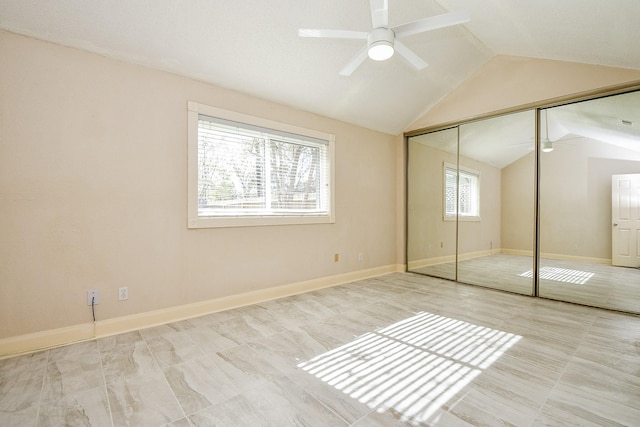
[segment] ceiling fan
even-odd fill
[[[351,75],[355,70],[369,55],[370,59],[381,61],[390,58],[396,50],[399,55],[418,71],[429,65],[397,39],[419,33],[464,23],[470,20],[469,14],[465,11],[447,13],[426,18],[389,28],[388,19],[388,0],[370,0],[372,24],[373,29],[369,32],[342,30],[318,29],[299,29],[298,34],[302,37],[314,37],[352,39],[360,39],[367,40],[367,44],[349,61],[339,74],[345,76]]]

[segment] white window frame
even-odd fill
[[[274,121],[189,101],[188,106],[188,212],[188,228],[203,228],[282,225],[335,223],[335,136],[331,134]],[[226,215],[204,216],[199,214],[198,201],[198,119],[200,114],[208,116],[291,134],[327,141],[328,145],[328,175],[327,179],[329,187],[328,207],[326,213],[284,214],[252,215]]]
[[[480,202],[481,186],[481,179],[480,172],[472,169],[461,166],[457,166],[443,161],[443,195],[442,199],[443,221],[480,221],[480,210],[481,206]],[[456,200],[456,212],[451,213],[447,211],[446,201],[447,189],[447,171],[449,170],[457,172],[456,178],[456,194],[459,198],[459,176],[464,174],[475,178],[476,188],[474,196],[475,200],[476,210],[475,214],[461,213],[458,212],[459,206],[460,205],[459,200]]]

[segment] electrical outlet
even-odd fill
[[[120,301],[127,300],[128,300],[128,287],[120,287],[118,292],[119,298]]]
[[[358,261],[361,262],[362,262],[364,258],[364,254],[363,253],[359,253],[358,256]]]
[[[87,305],[91,306],[92,304],[95,305],[99,304],[100,295],[98,290],[88,290],[87,293]]]
[[[339,255],[340,254],[336,253],[334,255],[334,262],[339,262]]]

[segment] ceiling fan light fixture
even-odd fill
[[[552,141],[548,140],[550,139],[545,139],[541,144],[541,150],[544,152],[549,152],[553,151],[553,146]]]
[[[393,47],[390,43],[386,42],[378,42],[369,46],[368,53],[369,58],[373,60],[379,61],[383,61],[389,59],[394,53]]]
[[[399,57],[404,60],[415,70],[419,71],[429,66],[426,62],[399,40],[404,37],[465,23],[470,21],[469,13],[464,11],[446,13],[425,18],[399,25],[389,27],[388,10],[389,0],[370,0],[371,21],[373,29],[369,32],[345,30],[315,29],[298,29],[298,35],[302,37],[314,37],[348,39],[367,40],[366,45],[361,47],[356,54],[338,73],[342,76],[349,76],[368,58],[378,61],[383,61],[392,57],[397,52]]]
[[[394,32],[390,29],[386,28],[376,28],[370,32],[367,38],[368,40],[368,57],[377,61],[383,61],[393,56],[394,52],[393,44],[395,36]]]

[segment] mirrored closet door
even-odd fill
[[[407,251],[409,271],[458,281],[531,295],[533,291],[534,208],[535,122],[535,110],[520,112],[465,124],[452,128],[410,137],[408,141],[408,220]]]
[[[458,219],[458,282],[473,284],[530,295],[533,293],[534,244],[535,160],[535,110],[529,110],[460,125],[459,138]]]
[[[631,92],[541,110],[539,123],[540,147],[540,235],[539,296],[631,312],[640,312],[640,92]]]
[[[457,238],[456,221],[447,220],[444,216],[446,211],[456,205],[455,196],[451,183],[446,180],[447,167],[452,168],[455,180],[457,160],[458,128],[451,128],[409,138],[408,145],[407,227],[407,249],[408,269],[415,272],[456,281],[456,250]]]
[[[449,128],[408,137],[407,216],[407,258],[409,271],[507,291],[640,314],[640,90],[635,87],[625,93],[603,95],[589,99],[466,122]]]

